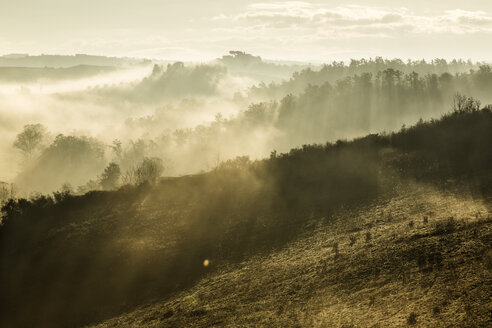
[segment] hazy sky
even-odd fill
[[[14,0],[0,0],[0,53],[61,54],[85,53],[120,56],[131,56],[188,60],[205,60],[217,57],[232,49],[244,50],[268,58],[315,61],[324,61],[375,56],[411,58],[467,58],[490,61],[492,56],[492,0],[486,0],[384,0],[362,0],[351,2],[335,0],[317,1],[288,1],[282,2],[239,0]]]

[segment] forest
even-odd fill
[[[23,108],[35,100],[40,108],[49,107],[36,122],[25,125],[13,123],[5,132],[6,140],[1,147],[3,155],[10,154],[16,160],[0,163],[5,167],[3,180],[11,180],[25,196],[38,192],[53,192],[65,185],[77,193],[99,188],[97,181],[110,162],[118,165],[122,175],[128,175],[146,158],[160,158],[167,176],[192,174],[215,168],[220,162],[242,156],[258,159],[266,157],[274,150],[283,152],[300,145],[356,138],[368,134],[394,131],[417,122],[438,117],[447,112],[460,97],[472,97],[486,104],[492,101],[489,91],[492,81],[491,66],[457,60],[449,62],[440,59],[430,62],[374,59],[353,61],[347,65],[337,62],[314,69],[305,68],[280,82],[255,83],[253,76],[246,76],[237,68],[243,65],[245,71],[268,70],[285,71],[288,77],[288,65],[263,62],[260,58],[240,52],[231,51],[232,55],[222,57],[216,63],[189,65],[179,62],[165,65],[143,66],[151,71],[139,81],[95,86],[84,89],[37,95],[30,93],[20,94],[18,104],[11,102],[6,106],[30,116],[30,109]],[[103,108],[106,114],[96,122],[90,119]],[[6,121],[17,121],[12,112],[4,111]],[[72,114],[64,113],[66,106],[75,105]],[[67,115],[80,118],[61,123]],[[84,121],[85,128],[78,127],[79,121]]]

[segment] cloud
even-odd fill
[[[376,37],[399,37],[400,33],[415,34],[462,34],[483,32],[492,33],[492,15],[482,11],[449,10],[435,15],[429,15],[417,14],[405,8],[373,7],[353,5],[333,7],[305,2],[291,1],[289,2],[263,3],[256,3],[248,6],[244,12],[229,16],[222,14],[212,19],[216,21],[229,22],[228,31],[242,33],[246,28],[277,35],[287,34],[291,37],[298,35],[317,35],[321,38],[326,38],[330,36],[334,39],[345,38]]]
[[[326,4],[329,0],[317,3],[307,1],[259,2],[248,5],[209,6],[199,16],[190,18],[176,13],[176,20],[163,19],[132,27],[116,24],[96,25],[79,29],[67,29],[66,33],[45,33],[42,39],[33,40],[31,36],[0,35],[1,52],[46,53],[60,53],[65,54],[86,53],[116,56],[134,56],[187,61],[206,61],[220,56],[232,49],[240,49],[263,57],[291,60],[323,61],[327,58],[340,60],[349,57],[372,56],[376,55],[432,58],[436,56],[451,58],[457,56],[472,57],[477,60],[489,60],[492,47],[492,10],[479,5],[472,10],[453,9],[434,11],[387,6],[351,5],[334,6]],[[340,53],[333,49],[344,49]],[[457,47],[458,43],[465,46]]]

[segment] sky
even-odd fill
[[[391,0],[361,0],[352,2],[335,0],[311,1],[188,0],[0,0],[0,54],[18,53],[41,54],[68,54],[85,53],[98,55],[140,57],[170,60],[205,61],[219,57],[231,50],[241,50],[270,59],[317,62],[379,56],[390,58],[397,57],[405,59],[460,58],[492,62],[492,1],[488,0]]]

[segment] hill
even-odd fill
[[[321,325],[346,326],[393,326],[405,323],[426,325],[456,323],[485,327],[490,316],[490,264],[492,172],[492,111],[488,108],[478,109],[472,101],[460,104],[452,114],[390,134],[369,136],[351,141],[340,141],[334,144],[304,146],[283,154],[272,153],[269,159],[253,162],[243,157],[223,163],[211,172],[198,175],[164,179],[155,185],[126,186],[114,192],[91,192],[79,197],[63,192],[26,199],[11,200],[2,209],[4,216],[0,230],[0,251],[1,325],[8,327],[75,327],[98,322],[123,313],[127,314],[105,322],[101,326],[244,326],[260,324],[271,326]]]
[[[253,256],[236,265],[219,267],[216,273],[205,276],[193,287],[165,298],[144,304],[131,312],[94,326],[98,328],[117,327],[247,327],[255,326],[274,327],[396,327],[409,326],[413,317],[417,327],[486,327],[490,322],[490,310],[492,255],[490,248],[491,226],[490,208],[468,192],[457,195],[437,189],[431,185],[408,182],[398,188],[392,197],[384,198],[355,210],[343,210],[329,218],[329,225],[326,217],[314,217],[305,223],[312,228],[297,240],[266,256]]]
[[[31,56],[27,54],[12,54],[8,55],[0,56],[0,66],[7,67],[48,67],[59,68],[83,65],[98,66],[129,66],[143,64],[149,64],[150,60],[137,59],[133,58],[125,58],[101,56],[83,54],[69,55],[52,55],[42,54],[44,55]]]
[[[58,68],[40,67],[0,67],[0,82],[7,82],[11,83],[39,81],[43,82],[48,81],[59,81],[77,79],[94,76],[99,74],[113,72],[117,70],[117,67],[103,66],[78,65],[78,66]]]

